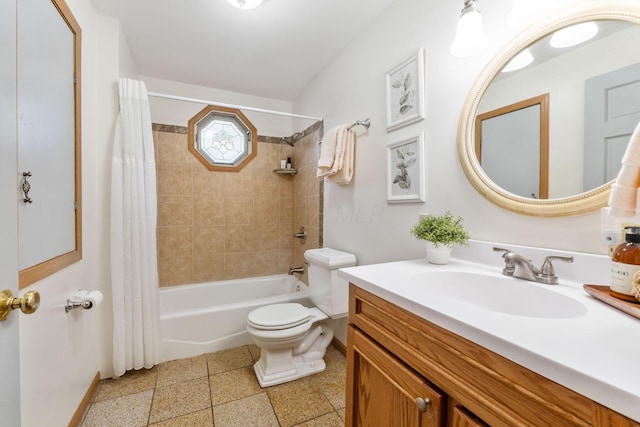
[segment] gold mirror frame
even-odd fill
[[[460,117],[458,129],[458,154],[463,169],[468,179],[478,192],[494,204],[514,212],[527,215],[545,217],[556,217],[582,214],[594,211],[607,205],[612,181],[595,189],[571,197],[552,199],[530,199],[510,193],[495,184],[484,172],[475,155],[475,119],[481,99],[492,82],[501,70],[514,56],[534,42],[564,27],[587,21],[608,19],[613,20],[622,20],[640,24],[640,6],[629,1],[607,2],[607,6],[593,6],[576,10],[576,6],[569,12],[531,27],[518,36],[497,53],[479,75],[466,98]]]

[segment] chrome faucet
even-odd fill
[[[291,267],[289,270],[288,274],[290,275],[297,274],[304,274],[304,267]]]
[[[494,246],[493,250],[499,252],[505,252],[502,256],[505,261],[505,265],[503,269],[503,274],[509,276],[526,280],[547,284],[558,284],[558,277],[556,276],[552,262],[554,260],[560,260],[566,262],[573,262],[573,256],[547,256],[544,261],[543,265],[540,269],[536,268],[530,260],[523,256],[515,253],[510,250]]]

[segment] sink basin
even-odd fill
[[[537,318],[560,319],[574,318],[584,315],[588,309],[580,302],[570,297],[548,289],[543,288],[531,282],[509,277],[468,272],[454,271],[430,271],[417,274],[412,277],[412,285],[424,287],[425,291],[429,292],[429,297],[443,299],[485,310],[512,315]]]

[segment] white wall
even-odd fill
[[[376,22],[344,51],[294,102],[294,111],[303,114],[321,115],[325,117],[325,129],[367,117],[371,118],[372,124],[368,132],[360,128],[357,133],[355,178],[348,186],[325,185],[324,245],[355,253],[359,264],[364,264],[424,257],[424,245],[409,234],[409,227],[416,222],[420,213],[441,213],[448,210],[463,217],[473,239],[603,254],[606,249],[600,242],[598,213],[563,218],[542,218],[519,215],[493,205],[482,197],[468,182],[461,168],[456,149],[458,120],[467,93],[484,66],[520,29],[507,27],[506,18],[511,6],[511,0],[483,1],[479,3],[489,41],[489,49],[478,56],[464,59],[453,57],[449,52],[462,2],[431,0],[396,0]],[[426,77],[426,120],[387,133],[385,129],[385,73],[421,46],[425,47]],[[387,204],[386,199],[386,158],[385,145],[421,131],[425,131],[426,151],[426,204]],[[338,339],[344,340],[344,329],[337,332]],[[554,2],[556,6],[566,2]]]
[[[244,106],[287,113],[291,113],[292,106],[290,102],[244,94],[235,92],[171,81],[145,76],[141,76],[149,92],[155,92],[170,95],[220,103]],[[182,126],[187,126],[188,120],[204,108],[206,104],[202,104],[154,97],[149,97],[152,123]],[[293,129],[293,120],[289,117],[246,110],[241,110],[257,129],[258,135],[273,136],[291,136],[295,131],[304,129],[314,122],[306,120],[299,129]]]
[[[103,364],[110,365],[110,332],[111,318],[108,247],[108,183],[111,175],[105,167],[110,158],[112,127],[117,108],[113,103],[113,79],[117,77],[118,51],[118,22],[98,17],[90,2],[83,0],[66,0],[82,30],[82,137],[83,259],[76,263],[32,285],[27,289],[39,291],[41,298],[40,308],[31,316],[21,316],[20,325],[22,426],[60,426],[68,424],[98,371],[110,374]],[[105,301],[99,307],[89,310],[76,310],[67,314],[64,310],[65,301],[73,291],[80,288],[101,290],[105,295]],[[109,64],[115,64],[115,75],[109,75]]]

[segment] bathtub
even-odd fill
[[[168,287],[159,289],[160,310],[162,341],[161,345],[162,361],[190,357],[252,343],[246,329],[247,315],[256,308],[270,304],[286,302],[298,302],[306,306],[312,306],[309,296],[308,286],[292,275],[274,275]]]

